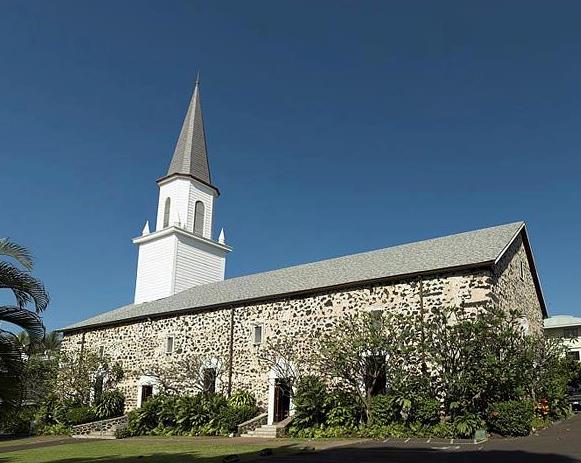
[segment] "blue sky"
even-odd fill
[[[189,98],[196,70],[201,71],[203,105],[213,179],[223,194],[216,205],[215,228],[225,226],[227,239],[234,248],[227,263],[227,276],[235,276],[523,219],[527,221],[550,313],[580,314],[581,160],[581,2],[288,1],[265,2],[118,1],[54,1],[3,2],[0,18],[0,176],[2,187],[0,233],[30,247],[37,258],[36,274],[45,282],[53,298],[44,320],[52,329],[132,301],[137,255],[130,239],[139,234],[146,219],[154,219],[157,199],[156,179],[166,172]]]

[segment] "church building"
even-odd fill
[[[527,328],[540,333],[547,312],[525,224],[518,222],[235,278],[225,279],[226,258],[232,249],[225,241],[224,231],[214,236],[213,212],[220,193],[211,178],[200,98],[200,87],[197,81],[167,173],[157,181],[159,193],[155,226],[146,222],[141,235],[132,240],[139,250],[134,302],[65,327],[62,349],[69,351],[88,349],[105,353],[114,361],[120,362],[126,373],[119,387],[125,392],[127,410],[137,407],[159,388],[158,377],[148,372],[170,365],[178,365],[200,358],[204,390],[228,393],[241,389],[251,391],[268,415],[268,424],[276,423],[287,417],[292,406],[285,394],[281,375],[260,360],[266,342],[284,336],[293,338],[298,346],[330,329],[335,321],[346,314],[361,311],[384,310],[416,311],[451,306],[471,308],[495,306],[505,309],[520,309],[525,313]],[[194,392],[193,384],[181,384],[183,392]]]

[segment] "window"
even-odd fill
[[[153,394],[153,386],[151,385],[144,385],[142,386],[141,387],[141,404],[145,403]]]
[[[564,330],[563,334],[565,338],[575,338],[579,336],[578,328],[576,327],[570,327],[568,328],[564,328]]]
[[[524,262],[521,261],[520,264],[520,278],[523,282],[525,279],[525,271]]]
[[[201,236],[203,235],[204,223],[205,207],[202,201],[198,201],[195,203],[194,226],[194,234]]]
[[[98,400],[102,395],[104,387],[104,379],[105,379],[103,374],[98,374],[96,378],[95,379],[94,388],[93,393],[94,391],[94,400]]]
[[[171,200],[168,196],[168,198],[166,198],[164,209],[163,228],[165,228],[169,226],[170,216]]]
[[[216,368],[205,368],[203,371],[203,392],[206,394],[214,394],[216,390]]]
[[[166,339],[166,353],[173,353],[174,349],[174,336],[168,336]]]
[[[254,328],[254,344],[257,345],[262,343],[262,325],[255,325]]]
[[[571,351],[567,352],[567,358],[568,358],[575,361],[580,361],[581,357],[580,356],[580,352],[578,351]]]

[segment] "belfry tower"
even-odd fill
[[[157,181],[159,188],[159,198],[155,231],[151,232],[147,221],[141,236],[133,239],[133,243],[138,246],[138,261],[134,303],[146,302],[166,297],[197,285],[224,280],[226,255],[232,249],[224,243],[224,233],[222,229],[217,242],[212,237],[213,211],[214,201],[219,195],[218,189],[212,184],[209,167],[200,98],[199,80],[196,80],[194,90],[167,174]]]

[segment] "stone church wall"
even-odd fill
[[[506,310],[516,309],[521,311],[528,322],[530,332],[543,333],[543,318],[541,304],[537,294],[530,264],[521,235],[515,239],[505,254],[498,263],[494,271],[493,280],[493,301],[500,307]],[[523,273],[521,278],[521,262],[523,267]]]
[[[373,309],[395,310],[410,313],[420,311],[420,292],[423,296],[424,311],[436,307],[453,306],[476,307],[490,303],[493,281],[491,271],[484,269],[435,275],[419,278],[404,281],[361,285],[355,288],[335,290],[287,298],[279,298],[270,302],[247,304],[234,307],[233,340],[232,390],[247,389],[253,392],[261,405],[266,406],[268,398],[268,381],[270,367],[259,361],[259,353],[268,339],[278,336],[292,336],[298,345],[308,349],[309,340],[316,337],[333,326],[334,321],[348,313]],[[128,410],[137,406],[140,380],[151,366],[163,367],[181,359],[199,357],[224,363],[229,361],[232,307],[221,309],[159,318],[88,330],[84,336],[85,348],[98,352],[100,348],[113,360],[121,363],[127,375],[119,387],[126,393]],[[66,334],[62,349],[81,349],[82,333]],[[263,345],[254,345],[253,327],[257,324],[263,325]],[[166,336],[174,336],[175,348],[173,354],[166,353]],[[217,389],[225,390],[228,378],[223,370]],[[185,383],[182,392],[194,392]]]

